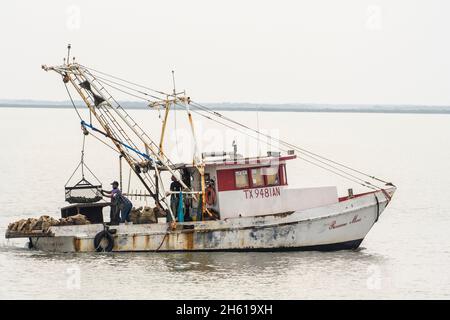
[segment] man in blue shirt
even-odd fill
[[[119,188],[119,182],[115,181],[111,183],[113,189],[110,191],[102,191],[102,195],[111,197],[112,209],[112,213],[115,209],[118,213],[120,210],[120,219],[122,223],[126,223],[131,221],[129,215],[132,208],[132,204],[130,200],[124,196]]]

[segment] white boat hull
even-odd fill
[[[109,227],[116,230],[112,236],[114,240],[112,251],[116,252],[139,251],[254,251],[263,250],[267,251],[284,250],[330,250],[353,249],[358,247],[386,207],[396,188],[389,188],[385,193],[381,191],[360,196],[323,207],[265,216],[235,218],[216,221],[210,221],[178,223],[176,230],[168,230],[168,224],[119,225]],[[105,228],[101,223],[90,225],[62,226],[50,228],[53,236],[34,238],[30,238],[32,247],[40,250],[54,252],[95,252],[94,237]]]

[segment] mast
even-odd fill
[[[167,99],[164,104],[164,108],[165,110],[163,122],[162,127],[160,140],[159,145],[159,149],[160,155],[163,155],[164,151],[163,150],[163,145],[166,127],[167,126],[167,122],[170,109],[170,102],[168,98]]]

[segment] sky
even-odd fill
[[[171,70],[175,70],[177,89],[185,89],[195,101],[210,102],[299,103],[450,105],[450,43],[448,36],[450,29],[450,1],[388,0],[322,0],[300,1],[279,0],[213,1],[209,0],[119,1],[14,0],[0,3],[0,99],[67,100],[66,93],[59,77],[41,70],[41,64],[54,65],[61,64],[68,43],[72,43],[72,53],[80,63],[157,89],[172,91]]]

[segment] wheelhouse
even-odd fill
[[[222,219],[274,214],[290,212],[303,208],[308,208],[326,204],[336,203],[338,201],[336,187],[306,188],[297,189],[288,187],[287,161],[295,159],[296,155],[292,153],[285,155],[269,152],[267,156],[246,158],[241,157],[221,158],[216,155],[204,160],[204,171],[206,190],[205,196],[206,208],[215,213]],[[201,177],[198,171],[193,165],[185,167],[182,171],[183,181],[195,190],[201,190]],[[192,202],[186,207],[189,212],[197,212],[199,203]]]

